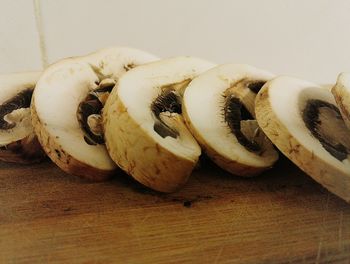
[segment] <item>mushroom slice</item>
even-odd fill
[[[33,123],[38,138],[48,156],[62,169],[71,174],[98,181],[108,178],[116,169],[116,165],[110,158],[105,148],[101,123],[101,111],[108,96],[120,76],[131,68],[144,63],[156,60],[157,58],[145,52],[128,48],[117,47],[107,49],[82,57],[64,59],[48,67],[43,73],[34,92],[31,106]]]
[[[336,85],[332,88],[332,92],[338,106],[340,110],[342,116],[345,122],[349,129],[350,129],[350,73],[341,73],[338,77]]]
[[[121,78],[109,97],[103,115],[103,119],[105,131],[106,146],[113,160],[124,170],[138,181],[155,190],[163,192],[170,192],[174,191],[184,184],[197,162],[201,152],[200,147],[185,126],[181,114],[181,105],[183,91],[191,80],[200,73],[214,66],[213,64],[200,59],[189,57],[176,57],[141,66],[130,71]]]
[[[273,143],[291,160],[315,180],[324,186],[329,190],[349,202],[350,202],[350,131],[346,126],[337,107],[331,92],[327,89],[309,82],[289,77],[281,76],[267,83],[259,93],[256,99],[256,117],[260,126]]]
[[[41,72],[24,72],[2,75],[0,77],[0,135],[0,160],[9,162],[26,163],[31,163],[40,161],[45,157],[44,153],[36,137],[31,123],[30,104],[33,91],[36,83],[40,76]]]
[[[271,143],[260,129],[254,119],[254,101],[257,93],[264,84],[274,76],[271,73],[246,65],[225,64],[214,68],[200,75],[191,82],[185,91],[184,95],[183,106],[184,117],[187,125],[208,156],[219,166],[233,174],[243,176],[253,176],[270,167],[278,160],[278,153],[274,149]]]

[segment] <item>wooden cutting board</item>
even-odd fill
[[[350,263],[350,205],[330,193],[300,171],[288,161],[282,159],[275,168],[256,178],[244,179],[232,176],[219,169],[210,163],[205,163],[202,168],[194,172],[187,185],[177,193],[169,194],[161,194],[148,190],[122,174],[107,182],[101,183],[90,183],[65,174],[50,162],[29,166],[23,166],[0,163],[0,263],[189,263]]]

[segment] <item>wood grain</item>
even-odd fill
[[[153,192],[136,183],[123,174],[117,175],[110,181],[102,183],[90,183],[65,174],[50,162],[29,166],[0,163],[0,263],[218,263],[350,263],[350,206],[324,189],[286,160],[281,160],[276,168],[254,179],[243,179],[229,175],[206,161],[202,168],[194,172],[189,182],[181,191],[169,195]]]

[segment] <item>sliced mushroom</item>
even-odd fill
[[[340,110],[340,112],[345,122],[349,129],[350,129],[350,73],[341,73],[338,77],[336,85],[332,88],[332,92],[336,102]]]
[[[153,189],[164,192],[173,192],[186,182],[200,155],[201,151],[197,143],[185,126],[181,114],[182,95],[183,91],[191,80],[200,73],[214,66],[213,64],[196,58],[186,57],[177,57],[148,64],[131,70],[121,78],[109,97],[103,115],[103,120],[105,131],[106,146],[113,160],[124,170],[138,181]]]
[[[289,77],[279,77],[266,84],[259,93],[256,99],[256,117],[260,126],[273,143],[291,160],[315,180],[332,192],[349,202],[350,202],[350,131],[346,126],[336,105],[334,98],[329,90],[315,84],[305,81]]]
[[[254,119],[254,101],[257,93],[264,84],[274,76],[271,73],[246,65],[225,64],[214,68],[200,75],[191,82],[184,93],[183,107],[184,117],[187,125],[208,156],[218,165],[231,173],[242,176],[250,176],[255,175],[271,167],[278,158],[278,153],[274,149],[271,143],[260,129]]]
[[[37,162],[43,159],[45,155],[34,133],[31,122],[30,105],[32,94],[36,83],[40,76],[41,72],[23,72],[4,75],[0,75],[0,151],[0,160],[9,162],[26,163],[30,163]]]
[[[52,65],[46,69],[38,82],[34,93],[31,107],[35,131],[41,144],[48,155],[60,168],[71,174],[94,180],[103,180],[109,177],[115,170],[116,166],[109,156],[105,148],[101,123],[101,111],[108,95],[121,75],[130,69],[141,64],[156,60],[157,58],[147,53],[135,49],[115,47],[107,49],[82,57],[65,59]]]

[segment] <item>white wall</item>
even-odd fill
[[[24,0],[0,0],[0,72],[9,72],[40,69],[41,67],[40,51],[38,43],[38,32],[37,32],[33,5],[32,1]]]
[[[281,74],[288,74],[323,83],[333,83],[339,71],[350,71],[350,1],[342,0],[184,0],[36,0],[40,5],[43,34],[45,42],[44,52],[49,63],[66,56],[81,55],[106,46],[119,45],[127,45],[149,51],[163,57],[178,55],[192,55],[202,57],[218,63],[230,62],[251,64]],[[27,70],[41,67],[39,39],[34,14],[34,1],[26,0],[0,0],[2,11],[0,18],[0,72]]]

